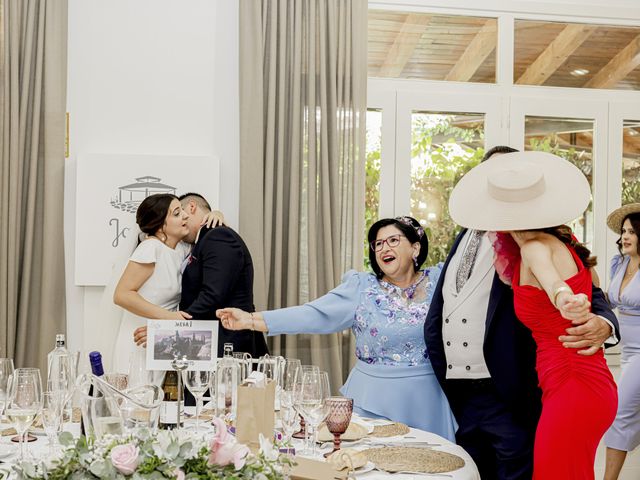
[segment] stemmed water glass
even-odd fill
[[[58,355],[51,358],[48,366],[47,391],[53,392],[62,398],[62,412],[72,398],[75,388],[75,383],[77,372],[79,352],[69,352],[66,354]]]
[[[287,358],[284,363],[284,367],[282,377],[282,389],[292,391],[295,383],[296,374],[301,367],[301,363],[300,360],[293,358]]]
[[[20,439],[20,453],[19,460],[24,462],[25,456],[25,450],[24,446],[26,433],[42,407],[42,383],[39,369],[33,368],[20,368],[15,371],[9,380],[8,401],[6,411],[8,417],[12,421]]]
[[[303,376],[300,393],[300,406],[307,423],[311,428],[312,446],[311,455],[315,457],[316,451],[316,439],[318,427],[328,414],[328,407],[326,400],[330,395],[328,376],[327,372],[315,371],[303,373]]]
[[[54,447],[56,443],[56,437],[62,423],[64,406],[65,404],[65,395],[59,391],[48,391],[43,393],[43,405],[41,413],[42,424],[48,439],[48,447],[50,456],[54,453]]]
[[[294,392],[294,406],[301,418],[300,425],[300,431],[293,434],[294,438],[304,439],[304,448],[306,452],[309,447],[305,418],[300,403],[301,398],[300,394],[303,376],[305,372],[319,372],[319,367],[312,365],[301,365],[294,375],[294,384],[293,388]]]
[[[341,434],[345,433],[350,423],[353,410],[353,399],[342,397],[330,397],[325,400],[328,407],[328,414],[325,420],[328,429],[334,436],[332,451],[324,454],[325,457],[327,457],[336,451],[340,449],[341,440],[340,439]]]
[[[202,403],[204,394],[209,387],[211,376],[211,372],[207,371],[186,370],[182,372],[183,382],[196,399],[196,434],[199,433],[199,418],[202,407]]]
[[[285,440],[288,445],[292,436],[298,423],[298,414],[294,407],[295,403],[295,379],[297,373],[301,367],[299,359],[287,358],[284,364],[282,379],[282,389],[280,393],[280,416],[282,425],[282,429],[285,435]]]
[[[8,383],[9,377],[13,374],[14,370],[14,366],[12,358],[0,358],[0,420],[4,413],[5,407],[8,401]]]

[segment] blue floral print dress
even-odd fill
[[[433,372],[424,340],[424,325],[433,292],[441,271],[441,265],[422,270],[416,283],[404,289],[376,278],[374,274],[350,271],[345,274],[340,285],[325,295],[307,304],[263,313],[270,335],[301,333],[327,334],[351,328],[355,336],[357,362],[340,391],[343,395],[354,399],[354,411],[365,417],[382,417],[437,434],[451,441],[455,441],[456,424],[445,396]]]

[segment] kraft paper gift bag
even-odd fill
[[[237,398],[238,404],[237,408],[236,431],[236,439],[241,443],[249,445],[258,445],[260,432],[267,439],[272,440],[274,433],[275,414],[274,409],[275,400],[276,382],[271,380],[267,382],[265,387],[246,386],[242,385],[238,387]]]

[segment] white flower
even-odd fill
[[[262,433],[259,434],[260,451],[268,461],[275,461],[279,458],[279,453],[277,449],[276,450],[270,440],[264,437]]]

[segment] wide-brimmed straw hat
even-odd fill
[[[570,221],[582,214],[589,204],[591,192],[586,176],[576,167],[565,159],[549,153],[541,152],[516,152],[494,156],[475,167],[462,177],[451,193],[449,204],[450,215],[455,222],[462,226],[479,230],[497,231],[526,230],[550,227],[560,225]]]
[[[633,203],[624,205],[610,213],[607,218],[607,225],[614,233],[619,234],[621,233],[623,223],[625,218],[629,215],[635,213],[640,213],[640,203]]]

